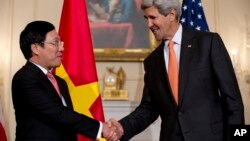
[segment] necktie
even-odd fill
[[[174,49],[174,42],[171,40],[170,40],[168,45],[169,47],[169,56],[168,71],[168,75],[170,84],[174,98],[178,106],[178,68],[176,56]]]
[[[61,95],[57,82],[55,78],[51,72],[49,72],[46,74],[49,79],[56,90],[59,96],[61,97]]]

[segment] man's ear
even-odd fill
[[[35,44],[31,44],[31,53],[37,55],[39,54],[39,49],[38,44],[34,43]]]
[[[176,20],[177,12],[175,9],[171,9],[169,13],[170,17],[171,22],[172,21],[175,21]]]

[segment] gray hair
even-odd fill
[[[177,20],[180,17],[181,13],[181,9],[179,0],[142,0],[141,7],[142,10],[144,10],[152,6],[154,6],[158,9],[159,13],[160,13],[166,16],[167,15],[168,15],[171,9],[175,9],[177,13]]]

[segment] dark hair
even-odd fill
[[[40,43],[39,44],[45,40],[46,36],[47,33],[55,29],[54,25],[48,22],[44,21],[36,21],[29,23],[21,33],[20,36],[19,44],[20,42],[20,48],[26,60],[30,59],[32,57],[31,50],[31,44],[38,43]]]

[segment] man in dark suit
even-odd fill
[[[182,27],[178,21],[180,14],[180,7],[179,0],[143,0],[142,5],[144,16],[147,21],[148,26],[157,40],[163,42],[144,60],[144,67],[145,71],[143,96],[140,105],[130,114],[119,121],[119,123],[112,119],[110,121],[119,128],[119,134],[122,135],[122,140],[128,140],[142,131],[152,123],[160,116],[162,121],[159,141],[223,141],[227,140],[227,132],[229,125],[238,124],[244,124],[244,111],[242,99],[230,57],[226,49],[220,36],[216,33],[196,31]],[[169,55],[171,51],[168,44],[173,41],[173,45],[177,67],[177,96],[174,96],[174,88],[171,83],[169,74],[170,68],[169,64],[170,60]]]
[[[81,134],[86,136],[93,140],[95,140],[101,137],[101,135],[111,140],[116,140],[116,134],[113,127],[108,126],[108,124],[93,119],[87,116],[78,113],[74,111],[66,82],[58,76],[54,75],[47,77],[46,74],[51,72],[54,67],[58,67],[61,63],[62,54],[64,49],[63,44],[54,26],[50,23],[43,21],[35,21],[28,24],[22,32],[20,36],[20,47],[23,54],[27,61],[27,63],[19,70],[15,74],[12,81],[12,95],[17,125],[16,128],[16,141],[76,141],[76,135]]]

